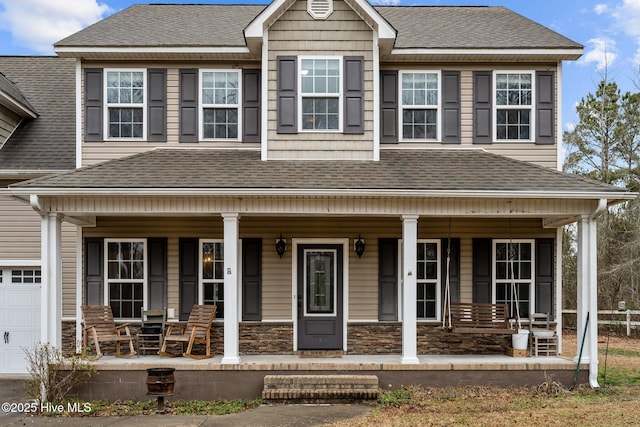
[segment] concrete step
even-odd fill
[[[267,375],[264,379],[264,388],[262,394],[263,399],[271,401],[320,402],[338,402],[377,399],[379,395],[378,377],[374,375]]]

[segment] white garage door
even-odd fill
[[[24,348],[32,348],[40,339],[40,270],[26,270],[14,269],[12,270],[4,270],[4,274],[0,274],[0,373],[24,373],[28,372]]]

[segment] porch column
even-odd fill
[[[221,364],[236,364],[240,363],[239,350],[239,323],[238,300],[239,287],[238,284],[238,250],[239,228],[239,217],[238,213],[223,213],[224,233],[224,305],[225,309],[224,316],[224,353]]]
[[[403,261],[402,266],[403,294],[402,347],[403,351],[401,364],[418,364],[417,351],[417,330],[416,326],[417,320],[417,307],[416,303],[417,293],[416,268],[417,262],[417,230],[418,216],[410,215],[405,215],[402,217],[403,225]]]
[[[598,372],[598,351],[597,347],[598,339],[597,292],[597,244],[596,223],[594,219],[586,215],[581,217],[578,223],[577,298],[577,357],[579,357],[583,337],[584,341],[581,362],[589,364],[589,384],[595,388],[600,387],[597,380]],[[589,325],[585,328],[587,314],[589,315]]]
[[[61,226],[63,215],[55,213],[43,213],[41,219],[41,308],[40,312],[41,338],[42,343],[48,343],[57,349],[62,347],[61,329],[62,315],[62,272],[61,249]]]

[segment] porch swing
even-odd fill
[[[450,281],[451,246],[451,228],[452,218],[449,219],[445,280],[444,305],[442,327],[453,333],[496,334],[515,334],[520,327],[520,320],[516,285],[514,275],[511,230],[511,220],[509,220],[509,232],[510,236],[509,251],[509,261],[511,281],[511,309],[515,308],[515,316],[509,312],[507,304],[451,302]],[[516,329],[511,319],[515,320]]]

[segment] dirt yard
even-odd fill
[[[412,388],[386,394],[381,400],[380,406],[366,416],[344,423],[338,423],[333,426],[513,426],[521,427],[562,426],[640,426],[640,339],[599,336],[600,389],[594,390],[585,385],[569,390],[550,380],[536,387],[503,389],[494,387],[423,388]],[[563,356],[572,357],[576,354],[576,336],[571,334],[564,334]],[[606,358],[606,377],[605,372],[605,354]]]

